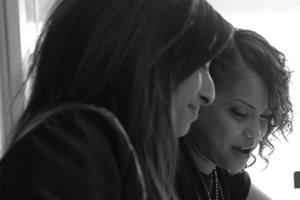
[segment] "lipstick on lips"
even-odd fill
[[[188,106],[192,111],[194,114],[195,121],[198,117],[198,112],[200,107],[193,104],[188,104]]]
[[[246,147],[232,146],[232,148],[233,150],[246,155],[250,155],[251,151],[252,153],[253,147],[252,146],[250,147]]]

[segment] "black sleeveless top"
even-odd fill
[[[188,157],[184,151],[184,146],[180,145],[181,149],[178,168],[176,175],[176,185],[179,196],[181,200],[206,200],[207,196],[204,191],[203,186],[199,180],[199,177],[195,171]],[[226,200],[245,200],[248,195],[251,183],[251,181],[248,173],[244,170],[237,174],[233,175],[229,174],[228,171],[217,167],[217,171],[219,186],[220,184],[219,191],[219,199]],[[205,174],[203,177],[205,178]]]
[[[217,168],[218,176],[219,180],[222,190],[225,200],[244,200],[247,198],[250,188],[251,182],[249,174],[244,170],[243,170],[239,173],[234,175],[230,175],[226,170],[219,168]]]

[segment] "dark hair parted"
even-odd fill
[[[224,91],[237,81],[245,78],[243,73],[245,65],[250,70],[255,72],[262,79],[266,86],[269,94],[268,105],[272,113],[271,117],[269,119],[267,132],[259,143],[259,155],[267,164],[270,156],[274,150],[274,145],[270,142],[281,134],[286,140],[286,136],[292,131],[292,124],[293,112],[289,94],[289,89],[290,75],[291,73],[286,65],[285,55],[272,46],[264,37],[253,31],[240,29],[236,29],[234,36],[234,44],[237,50],[231,53],[238,55],[239,59],[234,60],[229,57],[221,62],[216,60],[217,69],[212,62],[211,69],[211,73],[216,85],[216,90]],[[251,165],[257,160],[253,154],[254,161],[249,165]],[[246,63],[241,66],[240,63]]]
[[[227,22],[204,0],[62,0],[55,8],[46,23],[37,44],[29,71],[29,76],[32,80],[31,94],[26,109],[19,122],[14,136],[14,140],[21,134],[23,129],[34,116],[62,104],[74,102],[79,103],[88,103],[107,108],[115,114],[125,128],[133,144],[141,163],[148,191],[148,197],[155,199],[177,199],[173,187],[176,164],[177,146],[177,141],[171,129],[170,111],[171,97],[178,84],[214,57],[227,42],[233,27]]]

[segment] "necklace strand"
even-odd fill
[[[216,175],[217,171],[215,170],[213,171],[214,175],[213,173],[214,177],[214,181],[212,181],[216,184],[214,185],[215,187],[215,200],[218,200],[219,199],[218,190],[217,173]],[[205,189],[209,200],[212,200],[211,193],[210,193],[204,178],[203,178],[202,174],[198,174],[198,175],[200,178]]]
[[[192,170],[197,176],[204,189],[206,193],[207,197],[208,200],[212,200],[211,194],[209,190],[205,180],[202,174],[197,165],[191,156],[188,151],[187,145],[187,141],[185,139],[183,142],[183,151],[187,159],[187,160],[191,165]],[[219,199],[219,193],[220,187],[218,178],[218,174],[216,169],[214,169],[212,173],[213,173],[213,179],[212,190],[215,189],[215,200],[222,200],[222,198]]]
[[[200,181],[206,193],[208,200],[212,200],[211,193],[210,193],[207,185],[201,171],[200,171],[196,165],[196,163],[192,160],[190,160],[193,171],[194,171],[201,181]],[[215,168],[213,171],[213,189],[215,189],[215,200],[219,200],[219,183],[218,178],[217,171]]]

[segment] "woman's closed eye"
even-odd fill
[[[242,111],[236,108],[230,108],[231,111],[234,116],[240,118],[245,118],[249,117],[250,113],[245,111]]]

